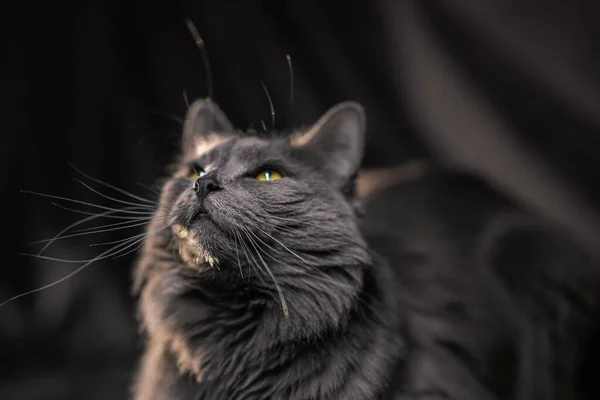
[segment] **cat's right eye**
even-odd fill
[[[194,168],[192,173],[189,176],[189,178],[194,179],[196,179],[206,174],[206,171],[202,168]]]

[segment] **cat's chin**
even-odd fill
[[[174,224],[171,228],[174,234],[178,239],[178,248],[179,254],[186,266],[197,269],[204,269],[208,267],[213,268],[218,268],[220,260],[215,256],[211,254],[201,246],[197,237],[182,225]]]

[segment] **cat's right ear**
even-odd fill
[[[291,138],[291,145],[300,148],[311,149],[322,156],[322,168],[328,178],[337,184],[344,185],[355,176],[361,164],[366,130],[366,116],[363,108],[359,103],[348,101],[339,104],[328,110],[308,131]]]
[[[234,133],[234,129],[233,125],[216,103],[210,100],[198,99],[190,106],[186,115],[183,131],[183,151],[188,154],[193,153],[196,157],[212,148],[229,137]]]

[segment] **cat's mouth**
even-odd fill
[[[175,236],[178,238],[179,244],[178,250],[183,261],[189,266],[197,268],[202,267],[209,266],[212,268],[218,267],[219,263],[219,259],[205,250],[201,245],[196,235],[180,224],[174,224],[171,228]]]

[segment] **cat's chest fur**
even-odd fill
[[[342,320],[306,337],[290,337],[290,332],[299,330],[294,319],[293,298],[290,298],[291,312],[288,318],[281,317],[281,310],[265,307],[260,297],[251,292],[232,300],[232,295],[202,285],[175,269],[171,269],[149,280],[141,298],[141,312],[149,336],[148,347],[138,382],[137,400],[160,399],[296,399],[300,400],[321,399],[385,399],[392,379],[405,351],[402,335],[403,326],[391,286],[394,285],[392,276],[377,270],[378,277],[369,273],[353,307]],[[379,269],[390,272],[387,267]]]

